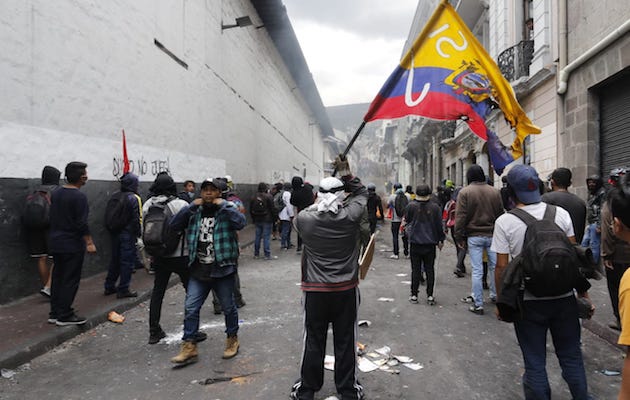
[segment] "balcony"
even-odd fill
[[[497,61],[499,68],[503,75],[510,83],[520,78],[529,76],[529,68],[533,57],[534,47],[534,40],[525,40],[527,41],[522,41],[516,45],[509,48],[499,54]]]

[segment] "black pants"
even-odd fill
[[[240,279],[238,274],[238,270],[236,270],[234,278],[234,300],[237,307],[242,307],[244,304],[243,298],[240,289]],[[221,313],[222,309],[221,305],[215,290],[212,290],[212,296],[213,300],[212,300],[215,313]]]
[[[610,297],[614,315],[617,321],[620,322],[619,307],[619,287],[621,279],[628,266],[627,264],[621,263],[613,263],[613,269],[604,268],[606,273],[608,291]]]
[[[154,285],[151,296],[149,318],[149,325],[150,333],[158,333],[161,329],[160,325],[161,311],[164,296],[172,273],[179,275],[181,282],[186,290],[190,274],[187,264],[188,260],[188,256],[167,258],[156,257],[152,260],[155,272],[154,277]]]
[[[408,256],[409,254],[409,242],[407,234],[404,231],[401,235],[402,240],[403,244],[403,252],[405,256]]]
[[[372,234],[376,232],[375,231],[377,223],[377,219],[376,218],[368,217],[369,224],[370,230],[370,231]]]
[[[465,273],[465,266],[464,261],[467,251],[465,248],[461,248],[457,245],[457,241],[455,240],[454,227],[451,227],[450,230],[452,239],[455,244],[456,249],[457,253],[457,261],[456,270],[460,271]]]
[[[313,399],[314,393],[320,390],[323,384],[324,370],[324,360],[326,349],[326,342],[329,323],[332,323],[335,364],[334,377],[336,388],[344,400],[361,398],[362,388],[357,380],[356,349],[357,325],[357,312],[359,301],[359,292],[357,287],[349,290],[340,292],[306,292],[303,299],[305,314],[305,345],[302,358],[300,383],[298,391],[299,399]]]
[[[423,245],[411,243],[410,255],[412,272],[411,295],[417,296],[420,282],[422,269],[425,271],[427,284],[426,289],[427,296],[433,296],[434,280],[435,275],[434,270],[434,262],[436,255],[436,245]]]
[[[85,252],[76,253],[53,254],[54,266],[52,274],[51,293],[50,306],[51,304],[50,318],[59,319],[66,319],[72,316],[74,313],[72,306],[79,286]]]
[[[399,222],[391,222],[392,241],[393,243],[393,254],[395,255],[399,255],[399,242],[398,240],[401,223],[401,221],[397,221]]]

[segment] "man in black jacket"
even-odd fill
[[[268,192],[268,185],[262,181],[258,186],[257,192],[251,200],[249,206],[250,214],[256,228],[255,232],[254,253],[254,258],[259,258],[260,254],[260,242],[263,241],[263,248],[265,260],[272,260],[270,248],[270,239],[274,215],[273,197]]]
[[[297,207],[297,214],[301,211],[314,203],[313,186],[308,183],[304,183],[301,177],[296,176],[292,178],[291,186],[292,186],[291,204]],[[298,233],[297,247],[296,251],[299,252],[302,250],[302,239],[300,234]]]

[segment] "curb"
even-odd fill
[[[87,321],[84,325],[74,326],[58,327],[53,330],[44,333],[22,343],[17,348],[6,351],[0,354],[0,365],[2,369],[14,369],[51,350],[69,340],[107,321],[108,313],[114,309],[117,313],[122,313],[150,299],[152,289],[152,285],[150,289],[138,293],[138,297],[129,299],[120,303],[113,308],[108,304],[98,308],[89,315],[86,315]],[[255,240],[251,239],[240,243],[239,248],[242,250],[253,244]],[[178,278],[174,276],[168,283],[167,290],[179,283]]]

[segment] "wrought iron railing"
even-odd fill
[[[527,41],[522,41],[516,45],[509,48],[502,52],[498,57],[497,62],[500,70],[506,79],[511,82],[516,80],[524,76],[529,76],[529,68],[533,57],[534,47],[534,40],[525,40]]]

